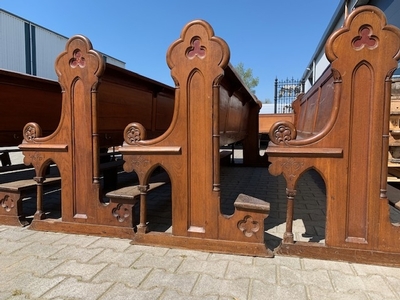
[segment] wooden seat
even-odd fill
[[[60,186],[61,181],[61,177],[48,177],[42,182],[38,182],[33,179],[27,179],[14,181],[0,184],[0,220],[1,224],[23,226],[27,225],[27,222],[25,221],[25,217],[22,212],[22,199],[28,194],[35,191],[38,187],[38,185],[49,187]]]

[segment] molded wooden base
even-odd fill
[[[204,251],[220,253],[244,255],[249,256],[272,257],[274,256],[273,252],[269,249],[268,249],[264,243],[255,243],[241,242],[226,240],[219,240],[188,237],[174,236],[171,234],[156,232],[150,232],[146,234],[136,234],[132,242],[130,243],[135,244],[170,247]]]
[[[24,219],[25,218],[21,216],[9,215],[0,215],[0,224],[4,225],[17,226],[25,226],[29,225],[29,222]]]
[[[64,222],[59,219],[47,219],[43,220],[33,220],[28,229],[43,231],[60,232],[74,234],[79,234],[100,236],[131,239],[134,238],[135,234],[133,228],[127,227],[123,227],[102,225],[94,224],[82,223]]]
[[[363,250],[360,249],[329,247],[325,245],[321,244],[302,242],[296,242],[293,244],[282,244],[277,248],[275,250],[275,254],[280,255],[294,256],[306,258],[319,259],[360,263],[373,264],[394,267],[392,266],[400,267],[400,253],[394,253],[377,251]]]

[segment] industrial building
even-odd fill
[[[0,69],[4,69],[54,80],[58,80],[54,68],[54,63],[58,55],[65,49],[65,45],[68,38],[27,20],[17,16],[4,10],[0,9]],[[125,68],[125,62],[119,60],[105,54],[103,54],[104,59],[109,63],[120,67]]]

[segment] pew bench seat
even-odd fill
[[[0,224],[23,226],[27,225],[27,222],[26,222],[22,212],[22,199],[26,197],[30,193],[34,192],[37,187],[37,183],[32,179],[24,179],[0,184]],[[49,177],[43,182],[43,186],[48,187],[55,187],[61,185],[61,177]]]
[[[131,185],[129,186],[121,187],[121,188],[108,192],[105,196],[111,200],[109,201],[115,203],[128,204],[136,204],[140,199],[140,185]],[[160,187],[170,182],[168,175],[164,172],[163,172],[151,177],[150,182],[148,185],[147,193]]]

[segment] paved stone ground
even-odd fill
[[[400,299],[400,268],[394,268],[378,266],[279,256],[272,258],[251,257],[166,248],[131,245],[130,240],[46,232],[36,232],[29,229],[0,225],[0,299],[190,299],[205,299],[234,300],[256,299]],[[271,202],[271,213],[265,222],[267,246],[272,249],[279,245],[285,228],[286,201],[284,192],[285,184],[283,178],[270,176],[266,168],[245,168],[240,166],[221,168],[221,211],[227,215],[233,212],[233,203],[240,192]],[[325,193],[323,181],[317,173],[309,172],[300,180],[296,197],[294,231],[296,240],[324,243],[325,219]],[[171,226],[170,186],[166,185],[149,194],[149,220],[152,230],[167,231]],[[60,190],[48,191],[45,197],[45,209],[50,217],[59,218]],[[24,199],[24,211],[32,215],[35,210],[34,196]],[[391,222],[400,222],[400,212],[391,207]],[[122,174],[121,179],[133,181],[132,177]],[[241,155],[236,155],[238,163]]]
[[[0,285],[0,299],[110,299],[114,300],[121,299],[202,299],[237,300],[252,299],[257,300],[274,299],[400,299],[400,269],[378,266],[278,256],[271,258],[250,257],[155,247],[131,245],[130,240],[46,232],[37,232],[24,228],[4,226],[0,227],[0,246],[1,262]]]

